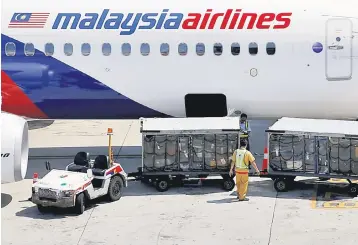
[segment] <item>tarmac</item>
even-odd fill
[[[97,244],[130,244],[137,245],[148,244],[173,245],[228,244],[311,245],[336,244],[353,245],[358,244],[357,227],[358,213],[358,197],[350,198],[342,188],[328,189],[309,178],[297,178],[295,189],[284,193],[276,193],[271,179],[250,177],[248,196],[251,200],[239,203],[236,199],[236,188],[229,192],[223,191],[215,181],[208,180],[201,186],[174,187],[163,193],[159,193],[153,187],[137,182],[129,182],[129,186],[124,189],[123,196],[119,201],[111,203],[101,200],[95,202],[81,215],[74,215],[71,210],[56,210],[48,214],[40,214],[35,205],[27,200],[30,196],[33,172],[38,172],[40,177],[46,174],[44,160],[50,159],[52,167],[62,169],[72,160],[75,153],[83,149],[87,150],[93,155],[107,153],[108,147],[107,128],[112,127],[114,131],[113,144],[119,160],[127,172],[135,171],[141,163],[141,140],[138,121],[134,120],[116,121],[109,120],[99,121],[60,121],[47,122],[40,126],[35,123],[30,128],[30,152],[27,179],[19,182],[2,185],[2,244],[52,244],[90,245]],[[252,151],[262,154],[265,144],[265,129],[272,124],[267,121],[254,121],[251,125],[253,132],[251,139]],[[257,156],[257,162],[260,168],[263,156]]]

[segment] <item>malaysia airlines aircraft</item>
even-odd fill
[[[325,1],[297,0],[292,1],[276,0],[199,0],[195,1],[135,0],[131,1],[113,0],[92,1],[78,0],[49,1],[41,0],[34,2],[22,0],[2,0],[1,62],[2,110],[13,115],[3,115],[3,130],[14,126],[14,115],[34,118],[63,119],[126,119],[145,117],[226,116],[229,108],[234,108],[249,115],[250,118],[278,118],[283,117],[328,118],[349,120],[358,118],[358,5],[356,0]],[[25,126],[19,122],[18,132],[24,132]],[[7,177],[8,183],[15,180],[11,177]]]

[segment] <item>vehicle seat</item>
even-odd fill
[[[74,164],[68,166],[68,171],[70,171],[86,173],[88,168],[89,168],[89,163],[90,159],[89,154],[88,152],[78,152],[75,157],[74,160]]]
[[[94,176],[104,176],[105,173],[107,169],[109,169],[110,166],[109,161],[109,157],[105,155],[98,155],[95,159],[92,171]]]

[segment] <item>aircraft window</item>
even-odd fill
[[[64,46],[64,52],[66,56],[71,56],[73,53],[73,45],[70,43],[65,43]]]
[[[252,55],[256,55],[258,52],[258,47],[257,43],[253,42],[252,41],[249,45],[249,53]]]
[[[169,55],[169,44],[167,43],[162,43],[160,47],[160,51],[163,56],[165,56]]]
[[[108,56],[111,54],[111,44],[107,43],[103,43],[102,47],[102,51],[103,55]]]
[[[239,55],[240,53],[240,44],[238,43],[232,43],[231,47],[231,51],[232,55]]]
[[[148,43],[142,43],[140,49],[141,54],[144,56],[148,56],[150,52],[150,47]]]
[[[128,43],[123,43],[122,46],[122,54],[126,56],[129,56],[131,53],[131,45]]]
[[[6,43],[5,48],[5,52],[6,56],[15,56],[16,52],[16,47],[15,43],[11,42],[7,42],[9,43]]]
[[[33,56],[35,53],[35,48],[33,44],[31,43],[26,43],[24,47],[24,51],[26,56]]]
[[[54,53],[54,45],[51,43],[46,43],[45,46],[45,55],[48,56],[52,56]]]
[[[276,50],[276,48],[275,43],[271,42],[268,42],[266,46],[266,50],[268,55],[274,55]]]
[[[197,43],[196,46],[196,52],[198,56],[201,56],[205,54],[205,45],[202,43]]]
[[[215,43],[213,47],[214,54],[218,56],[222,54],[223,50],[223,47],[221,43]]]
[[[178,46],[178,51],[179,55],[184,56],[186,55],[188,51],[188,47],[186,43],[180,43]]]
[[[83,43],[81,47],[81,51],[82,55],[86,56],[90,55],[91,51],[91,47],[89,43]]]

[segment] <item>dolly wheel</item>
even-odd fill
[[[348,192],[350,196],[355,197],[358,195],[358,190],[357,185],[353,185],[349,187],[349,191]]]
[[[235,183],[233,179],[231,178],[227,178],[225,179],[224,180],[223,185],[223,189],[227,191],[230,191],[234,189],[235,185]]]
[[[169,184],[168,180],[164,179],[160,179],[156,181],[156,189],[160,192],[164,192],[168,190],[169,188]]]
[[[274,187],[277,192],[286,192],[288,189],[288,180],[286,180],[282,178],[279,178],[275,179],[274,183]]]
[[[83,214],[83,213],[85,210],[85,198],[84,193],[81,193],[77,195],[75,203],[75,212],[78,214]]]

